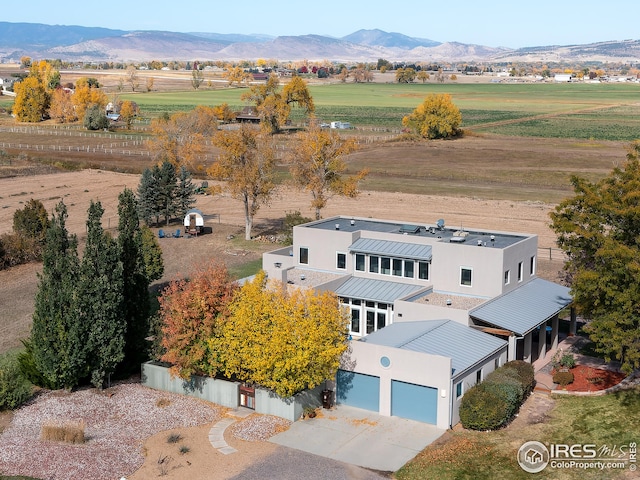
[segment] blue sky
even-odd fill
[[[261,33],[272,35],[320,34],[341,37],[362,29],[379,29],[443,42],[452,41],[490,46],[521,47],[527,46],[576,44],[610,40],[640,39],[638,19],[640,4],[637,0],[532,0],[528,1],[478,0],[368,0],[275,0],[188,0],[184,3],[164,0],[111,0],[93,5],[83,4],[72,5],[46,0],[29,0],[22,9],[14,1],[14,7],[3,9],[0,21],[100,27],[128,30],[165,30],[178,32]]]

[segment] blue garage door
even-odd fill
[[[336,397],[338,403],[377,412],[379,411],[379,401],[380,381],[379,377],[358,373],[341,370],[337,371],[337,386]]]
[[[391,415],[414,420],[426,423],[433,424],[437,424],[437,389],[430,387],[392,380],[391,391]]]

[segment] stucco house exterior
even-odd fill
[[[338,216],[293,227],[293,245],[263,254],[263,268],[270,278],[282,281],[291,288],[309,288],[336,293],[350,315],[350,346],[335,380],[336,402],[433,424],[440,428],[448,428],[459,422],[458,408],[465,391],[508,360],[519,359],[530,362],[558,345],[559,313],[571,305],[570,289],[536,277],[537,235],[446,226],[442,219],[430,224]],[[575,331],[575,317],[572,310],[570,328]]]

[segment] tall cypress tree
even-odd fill
[[[105,378],[115,371],[116,366],[124,359],[126,321],[123,314],[124,306],[123,271],[118,244],[102,227],[101,221],[104,210],[99,202],[92,201],[88,210],[87,229],[87,240],[81,264],[77,292],[79,321],[89,326],[88,349],[90,354],[88,361],[91,372],[91,382],[98,388],[102,388]]]
[[[161,210],[167,226],[169,225],[169,221],[176,212],[177,184],[177,179],[175,166],[171,163],[165,160],[157,170],[154,169],[154,174],[156,174],[159,181],[159,186],[158,190],[160,195],[161,205],[162,205]]]
[[[157,224],[159,216],[158,207],[158,199],[159,195],[158,188],[158,180],[154,174],[152,169],[148,168],[143,171],[138,189],[138,197],[139,201],[138,208],[139,217],[149,226],[155,217]]]
[[[66,227],[67,209],[62,200],[56,207],[49,227],[46,233],[46,239],[43,253],[43,270],[39,278],[39,285],[35,300],[35,308],[31,333],[31,342],[35,366],[51,385],[71,389],[87,374],[87,355],[88,331],[86,323],[79,322],[76,291],[79,265],[77,250],[77,238],[73,235],[69,235]]]
[[[119,216],[118,235],[118,242],[123,272],[124,303],[123,307],[124,317],[126,321],[126,332],[124,368],[128,370],[138,369],[140,363],[147,359],[148,344],[145,339],[149,333],[149,319],[150,313],[149,288],[150,281],[146,275],[141,234],[138,216],[138,206],[134,193],[129,189],[125,189],[119,196],[118,212]]]

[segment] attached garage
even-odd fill
[[[377,412],[379,411],[380,383],[380,378],[376,376],[359,373],[343,370],[338,370],[337,374],[336,391],[336,397],[338,403],[354,407]]]
[[[431,424],[437,424],[437,416],[438,390],[435,388],[413,384],[396,380],[392,380],[391,385],[391,415]]]

